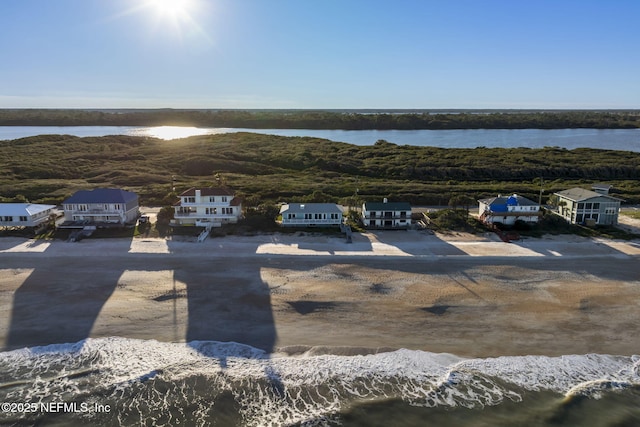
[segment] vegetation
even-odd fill
[[[572,111],[554,110],[550,111],[522,110],[483,111],[461,110],[453,112],[421,111],[399,113],[359,113],[351,111],[272,110],[174,110],[170,109],[148,110],[104,110],[6,109],[0,111],[0,126],[157,126],[168,125],[214,127],[309,129],[343,129],[352,130],[375,129],[402,129],[406,130],[423,129],[523,129],[527,128],[550,129],[577,128],[640,128],[640,112],[636,110],[584,110]]]
[[[180,140],[167,141],[144,137],[114,136],[81,138],[65,135],[47,135],[0,142],[0,195],[4,201],[28,200],[34,202],[57,204],[78,190],[109,186],[125,188],[139,193],[141,204],[167,206],[177,201],[176,194],[192,186],[207,186],[225,182],[234,188],[244,200],[244,207],[256,208],[265,203],[307,201],[337,202],[354,207],[366,200],[408,201],[415,205],[446,205],[451,201],[454,208],[474,207],[477,199],[499,194],[516,193],[537,201],[540,193],[540,177],[544,178],[544,201],[555,191],[603,181],[613,185],[618,195],[629,203],[640,203],[640,153],[591,149],[568,150],[554,147],[540,149],[512,148],[445,149],[432,147],[400,146],[382,140],[371,146],[358,146],[313,138],[292,138],[246,133],[198,136]]]
[[[640,220],[640,210],[622,210],[620,213],[620,214],[636,219]]]
[[[474,217],[468,216],[468,210],[464,209],[443,209],[443,210],[431,212],[428,215],[429,219],[428,228],[435,231],[457,231],[473,233],[484,232],[489,230],[479,221]]]

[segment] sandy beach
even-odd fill
[[[339,237],[305,234],[214,237],[202,243],[156,239],[87,239],[76,243],[0,238],[0,339],[4,350],[44,344],[74,342],[90,337],[116,336],[177,342],[199,340],[236,341],[274,352],[297,352],[312,347],[379,348],[406,348],[476,357],[537,354],[551,355],[597,353],[636,355],[640,346],[640,268],[640,242],[558,236],[504,243],[493,234],[479,235],[453,234],[443,235],[411,231],[356,234],[352,244]]]

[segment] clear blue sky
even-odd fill
[[[640,0],[172,0],[0,0],[0,108],[480,108],[640,108]]]

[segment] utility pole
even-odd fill
[[[542,195],[544,190],[542,186],[543,186],[543,177],[540,177],[540,186],[539,201],[539,205],[541,208],[542,204]]]

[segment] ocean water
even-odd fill
[[[381,426],[640,426],[640,356],[620,356],[595,354],[554,357],[534,356],[467,359],[453,355],[407,350],[370,354],[351,354],[343,349],[298,348],[285,354],[270,354],[242,344],[204,341],[181,344],[118,338],[85,339],[78,343],[29,348],[0,353],[0,424],[8,425],[65,426],[69,425],[130,426],[314,426],[318,425]]]

